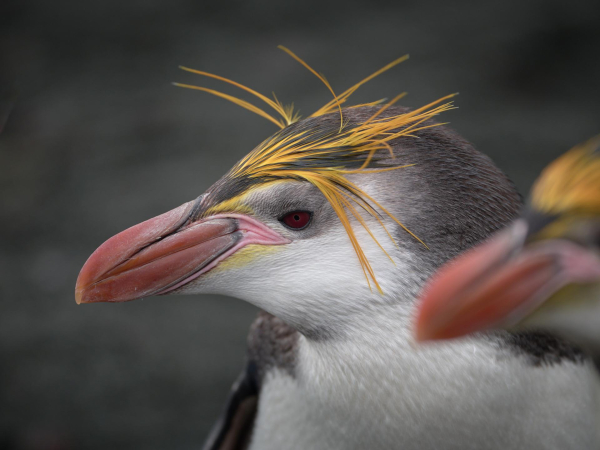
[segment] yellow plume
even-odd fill
[[[531,201],[533,207],[542,212],[550,214],[562,214],[566,212],[575,215],[600,215],[600,135],[584,143],[573,148],[550,164],[542,173],[536,182],[532,190]]]
[[[375,173],[404,168],[411,165],[381,165],[370,167],[378,151],[385,149],[393,160],[394,156],[390,142],[402,136],[413,136],[417,131],[441,124],[424,124],[434,116],[453,108],[452,102],[443,103],[454,95],[448,95],[413,111],[400,114],[384,116],[383,112],[406,94],[401,94],[382,106],[367,120],[361,123],[350,125],[345,121],[341,107],[360,86],[408,58],[404,56],[390,63],[337,96],[325,78],[288,49],[280,46],[287,53],[298,61],[321,80],[333,95],[333,99],[312,114],[311,118],[320,117],[338,110],[340,117],[340,129],[324,131],[318,128],[303,128],[293,129],[290,125],[300,119],[291,106],[283,106],[273,94],[273,100],[232,80],[205,72],[182,67],[184,70],[225,82],[252,94],[273,109],[282,119],[277,119],[258,107],[241,99],[210,89],[197,86],[177,84],[182,87],[201,90],[226,99],[255,113],[278,125],[282,130],[266,140],[235,165],[226,176],[232,179],[249,179],[262,182],[289,179],[309,182],[318,188],[332,206],[347,233],[370,287],[372,280],[379,292],[382,292],[373,270],[353,231],[347,211],[361,224],[376,243],[385,252],[360,214],[361,210],[373,216],[385,230],[379,211],[387,215],[415,239],[425,246],[423,242],[378,202],[349,180],[346,175],[360,173]],[[349,107],[381,105],[379,101]],[[235,198],[226,200],[228,205],[234,205],[238,203]],[[395,242],[386,228],[387,235]]]

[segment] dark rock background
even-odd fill
[[[106,0],[95,2],[68,0],[0,0],[0,126],[8,116],[0,141],[0,449],[198,449],[242,363],[247,328],[256,310],[237,300],[215,296],[154,298],[125,304],[76,306],[72,293],[80,266],[101,241],[129,226],[197,197],[238,159],[275,130],[270,123],[242,109],[206,94],[172,87],[171,81],[198,83],[238,94],[233,88],[177,70],[180,64],[225,75],[267,94],[274,90],[283,102],[294,102],[306,116],[330,99],[326,88],[275,45],[287,45],[325,75],[339,92],[403,53],[411,53],[411,59],[362,88],[353,99],[358,103],[410,91],[403,104],[415,107],[449,93],[459,91],[458,108],[442,117],[507,171],[524,194],[543,165],[570,147],[600,132],[600,35],[598,2],[556,1],[449,2],[445,1],[296,2],[257,1],[205,2],[190,0]]]

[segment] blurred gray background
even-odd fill
[[[455,1],[313,1],[203,2],[195,0],[57,0],[0,0],[0,126],[5,122],[0,141],[0,449],[198,449],[242,365],[247,329],[256,309],[234,299],[213,296],[151,298],[126,304],[75,305],[73,290],[78,271],[91,252],[107,238],[125,228],[197,197],[246,152],[276,130],[272,124],[238,107],[204,93],[173,87],[171,81],[199,84],[239,94],[235,89],[180,71],[179,64],[227,76],[267,94],[274,91],[284,103],[293,102],[306,116],[330,99],[328,91],[317,79],[275,46],[285,44],[326,76],[338,93],[399,56],[410,52],[410,60],[363,87],[353,99],[358,103],[409,92],[402,104],[414,107],[458,90],[457,109],[442,117],[497,162],[525,194],[540,168],[571,146],[600,132],[600,14],[598,1],[513,1],[460,3]]]

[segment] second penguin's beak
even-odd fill
[[[522,320],[566,284],[595,282],[600,279],[600,259],[588,249],[566,239],[551,239],[525,244],[528,233],[528,223],[523,219],[519,219],[508,228],[498,233],[488,241],[456,258],[445,265],[432,277],[423,291],[418,308],[415,333],[418,341],[456,338],[473,332],[496,328],[509,328]]]

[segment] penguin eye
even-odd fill
[[[307,211],[294,211],[287,213],[278,219],[284,224],[284,225],[291,229],[298,230],[304,229],[308,226],[310,222],[312,217],[312,213]]]

